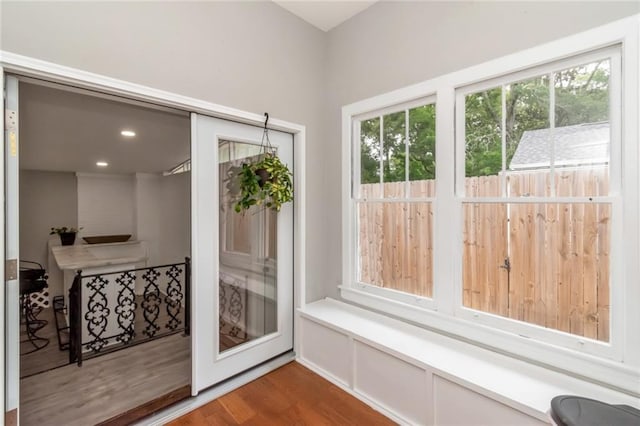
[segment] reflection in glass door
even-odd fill
[[[243,214],[235,212],[234,205],[238,192],[233,177],[244,162],[249,162],[259,154],[264,128],[196,114],[192,114],[192,158],[193,218],[192,222],[193,254],[193,283],[192,288],[194,315],[192,322],[193,361],[192,378],[193,391],[197,392],[293,349],[293,232],[294,203],[286,203],[278,213],[254,207]],[[271,129],[268,136],[281,161],[293,171],[293,135]]]
[[[219,353],[277,331],[277,214],[271,210],[255,206],[243,213],[237,213],[234,209],[238,192],[236,176],[242,168],[243,163],[257,161],[260,154],[260,146],[248,143],[219,139],[219,210],[219,281],[218,285],[219,321]]]

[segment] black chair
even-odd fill
[[[21,355],[32,353],[47,346],[50,340],[37,335],[36,332],[40,330],[47,325],[47,321],[39,319],[36,316],[41,312],[41,308],[34,306],[31,300],[31,294],[42,292],[48,285],[46,272],[42,265],[36,262],[20,260],[20,299],[22,315],[25,326],[27,339],[20,342],[23,343],[30,343],[34,348],[25,352],[21,351]]]
[[[614,405],[591,399],[572,395],[561,395],[553,398],[551,402],[551,408],[549,413],[554,425],[559,426],[601,426],[605,425],[626,426],[636,426],[640,425],[640,410],[626,405]]]

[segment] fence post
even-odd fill
[[[82,366],[82,329],[81,331],[82,321],[81,316],[82,308],[81,304],[82,300],[82,270],[77,270],[73,283],[69,291],[68,299],[69,319],[69,364],[77,362],[78,366]]]
[[[184,319],[185,323],[184,331],[184,335],[189,336],[190,334],[191,310],[191,262],[189,257],[185,257],[185,315]]]

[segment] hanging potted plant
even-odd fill
[[[265,113],[266,118],[261,148],[261,154],[256,162],[242,164],[242,168],[238,172],[237,176],[238,182],[238,190],[237,201],[234,208],[239,213],[247,210],[254,206],[263,206],[277,212],[281,210],[282,205],[293,200],[293,191],[292,174],[287,165],[282,162],[277,155],[269,140],[267,125],[269,114]]]
[[[61,228],[52,227],[50,232],[50,236],[55,234],[59,235],[61,242],[63,246],[73,245],[75,241],[76,235],[82,228],[66,227],[59,227]]]

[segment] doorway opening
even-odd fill
[[[304,164],[305,126],[274,119],[269,122],[269,128],[286,139],[286,143],[273,144],[288,148],[288,163],[293,170],[295,202],[278,215],[277,235],[284,231],[285,238],[277,237],[277,260],[287,262],[286,267],[277,266],[277,284],[287,290],[273,292],[277,299],[277,331],[271,326],[264,329],[263,336],[247,333],[249,338],[226,350],[219,336],[219,326],[225,318],[219,318],[218,293],[220,284],[218,246],[219,209],[222,201],[219,197],[218,145],[221,139],[242,143],[248,142],[258,144],[262,133],[261,115],[236,110],[215,104],[72,69],[63,69],[45,62],[31,63],[29,59],[3,52],[3,71],[19,73],[23,82],[83,93],[85,89],[99,98],[165,111],[192,111],[190,118],[191,129],[190,160],[175,166],[171,172],[192,171],[191,188],[184,193],[191,195],[191,247],[193,251],[193,286],[191,295],[185,299],[193,301],[191,337],[191,395],[212,387],[229,377],[245,372],[234,380],[261,374],[277,367],[278,363],[269,360],[282,353],[292,357],[294,309],[300,307],[304,298],[305,221],[304,172],[303,167],[293,168],[294,156],[296,164]],[[8,324],[5,337],[7,357],[5,410],[9,419],[18,415],[19,367],[18,335],[18,278],[9,272],[6,279],[6,299],[17,303],[6,304],[5,309],[16,309],[5,314]],[[11,147],[17,147],[17,118],[13,126],[5,120],[5,145],[6,210],[4,214],[6,226],[5,253],[8,266],[18,257],[18,161]],[[58,396],[59,401],[52,401],[47,413],[64,410],[59,400],[72,400],[63,388],[49,389],[45,393]],[[139,411],[123,411],[122,407],[116,407],[119,416],[110,418],[114,422],[129,423],[139,416]],[[114,365],[131,367],[131,360],[122,358],[127,349],[107,354],[102,358],[113,357]],[[5,96],[5,117],[17,116],[18,100]],[[162,402],[189,396],[189,386],[167,396]],[[69,416],[84,425],[92,419],[70,409]],[[106,406],[97,396],[90,408],[97,412]],[[128,387],[143,392],[152,386],[143,382]],[[167,377],[175,368],[168,372],[155,365],[154,375]],[[157,410],[159,406],[155,400],[143,406],[148,412]],[[88,359],[79,368],[86,369],[96,359]],[[31,81],[27,76],[37,76],[48,81]],[[20,406],[20,415],[23,425],[25,406]],[[11,76],[4,74],[6,88]],[[87,377],[102,378],[99,372]],[[287,279],[282,279],[281,272],[290,274]],[[54,372],[64,371],[64,367],[50,370]],[[263,300],[267,310],[271,302]],[[64,87],[59,86],[52,81],[60,82]]]
[[[186,112],[20,77],[18,96],[19,114],[19,249],[21,285],[20,366],[20,424],[94,424],[110,420],[129,421],[144,413],[144,406],[164,399],[167,404],[191,395],[191,346],[189,334],[191,232],[190,119]],[[63,231],[77,231],[71,245],[63,245]]]

